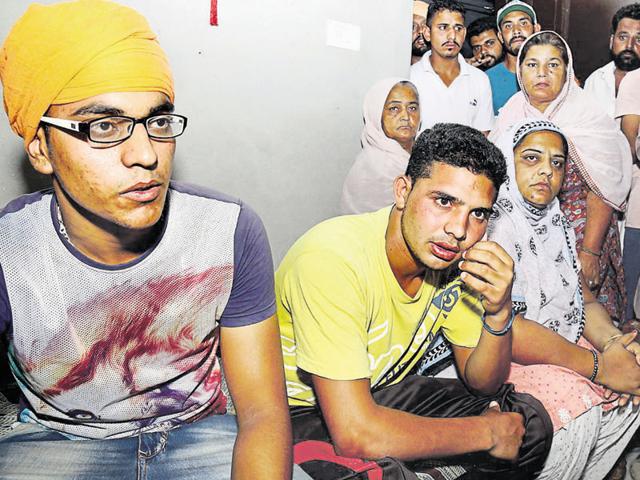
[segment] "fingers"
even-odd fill
[[[488,408],[496,411],[499,412],[501,411],[500,406],[497,401],[491,401]]]
[[[624,347],[628,347],[633,341],[637,335],[637,331],[635,330],[633,331],[622,335],[618,341],[623,344]],[[636,357],[636,362],[637,360],[637,355],[635,355]]]
[[[476,261],[482,261],[480,257],[476,257],[476,254],[481,254],[481,252],[489,253],[501,260],[506,265],[513,265],[513,260],[509,254],[498,244],[492,241],[481,241],[476,243],[473,247],[464,252],[463,258]]]
[[[629,401],[631,396],[628,394],[623,394],[619,397],[618,402],[618,406],[620,407],[624,407]]]

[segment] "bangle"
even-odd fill
[[[599,252],[594,251],[584,246],[582,246],[581,249],[583,252],[597,257],[601,257],[602,252],[601,251]]]
[[[594,382],[598,373],[599,367],[598,353],[594,350],[590,350],[593,356],[594,364],[593,371],[590,377],[589,376],[589,381]]]
[[[514,310],[512,308],[510,318],[505,326],[502,330],[495,330],[490,327],[486,322],[486,312],[482,314],[482,319],[483,327],[486,331],[495,336],[502,336],[506,334],[511,328],[513,324],[515,316]]]

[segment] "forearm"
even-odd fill
[[[491,394],[496,392],[505,381],[508,376],[512,357],[512,331],[501,336],[495,335],[483,328],[478,344],[467,360],[464,370],[464,379],[468,387],[483,394]],[[494,315],[487,315],[485,320],[488,326],[497,331],[503,330],[510,318],[511,312],[507,310]]]
[[[351,425],[349,439],[344,441],[333,438],[339,454],[360,458],[380,458],[388,456],[407,461],[430,458],[438,458],[480,451],[488,451],[492,446],[491,432],[486,419],[481,417],[449,418],[435,418],[423,417],[377,405],[374,410],[362,420]]]
[[[549,364],[563,367],[578,373],[588,379],[593,372],[593,356],[590,351],[571,342],[555,332],[535,322],[523,318],[519,315],[514,323],[513,332],[513,358],[515,362],[524,365]]]
[[[608,229],[613,211],[613,208],[608,205],[594,193],[589,191],[587,195],[587,209],[585,229],[584,230],[583,247],[593,252],[599,253],[601,251],[605,236]]]
[[[253,416],[240,422],[233,455],[232,480],[257,479],[291,479],[292,455],[292,439],[288,412],[276,411]]]
[[[613,337],[622,334],[613,324],[608,314],[603,306],[597,302],[585,303],[585,315],[586,321],[584,333],[585,338],[598,350],[602,352],[608,341]]]

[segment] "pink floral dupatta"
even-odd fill
[[[518,57],[517,79],[522,90],[513,95],[500,111],[496,124],[489,137],[494,142],[507,132],[514,124],[526,118],[540,118],[552,121],[564,132],[569,141],[571,158],[576,164],[583,178],[591,190],[610,206],[620,211],[624,211],[631,184],[632,172],[632,160],[629,148],[625,138],[615,121],[608,117],[592,97],[581,89],[575,81],[572,52],[564,39],[555,32],[541,31],[528,38],[521,48]],[[527,42],[544,33],[553,33],[566,45],[569,61],[565,83],[557,98],[542,113],[532,106],[522,84],[520,68],[521,55]]]

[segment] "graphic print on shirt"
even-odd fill
[[[36,381],[42,386],[45,400],[62,405],[75,405],[79,407],[66,412],[72,418],[98,421],[104,417],[101,410],[92,411],[84,400],[105,396],[104,384],[109,383],[108,401],[101,409],[125,402],[143,417],[174,414],[199,406],[210,398],[209,412],[224,412],[227,400],[220,393],[220,372],[217,358],[212,354],[218,343],[217,330],[212,329],[214,322],[193,322],[203,314],[216,318],[208,307],[230,286],[219,279],[232,275],[233,265],[226,265],[195,273],[188,272],[150,280],[139,286],[120,285],[68,309],[68,321],[65,327],[50,339],[39,353],[39,363],[32,360],[27,352],[17,354],[31,382]],[[94,319],[95,329],[82,327],[88,318]],[[114,420],[112,411],[105,420]]]

